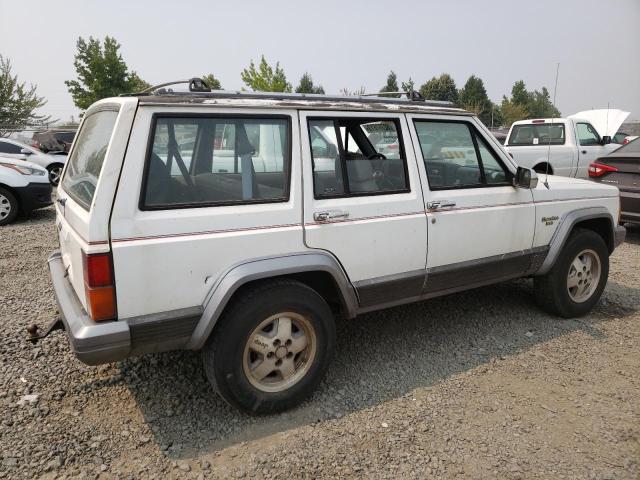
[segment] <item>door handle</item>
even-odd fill
[[[427,202],[427,209],[430,210],[435,210],[443,208],[454,207],[456,206],[456,202],[449,200],[441,200],[437,201]]]
[[[349,213],[345,211],[333,210],[335,211],[331,211],[315,212],[313,215],[314,220],[317,222],[325,222],[336,219],[345,219],[349,217]]]

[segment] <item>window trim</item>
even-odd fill
[[[98,184],[102,175],[102,170],[107,160],[112,141],[116,132],[121,111],[121,105],[109,103],[92,109],[89,113],[84,116],[74,139],[74,146],[73,150],[69,152],[68,157],[65,163],[63,174],[60,180],[59,185],[70,198],[82,208],[89,213],[93,205],[93,200],[95,197],[95,191],[90,204],[88,205],[82,200],[72,191],[65,188],[64,182],[71,164],[72,156],[77,148],[76,141],[81,135],[86,123],[86,120],[97,114],[105,112],[115,112],[117,116],[107,144],[107,149],[101,167],[98,179]],[[96,191],[98,186],[96,183]]]
[[[153,112],[148,132],[147,144],[138,204],[138,210],[143,211],[159,211],[183,209],[202,208],[279,203],[286,203],[290,201],[291,188],[292,152],[292,115],[280,114],[248,114],[216,113],[169,112]],[[177,203],[147,206],[145,202],[150,160],[153,146],[157,121],[166,118],[175,118],[216,119],[285,120],[286,124],[287,140],[284,152],[283,165],[286,169],[285,174],[285,187],[284,196],[276,199],[233,200],[225,201],[215,201],[195,203]]]
[[[465,120],[457,120],[434,118],[413,118],[413,126],[418,142],[419,150],[428,185],[429,191],[456,190],[467,189],[488,188],[512,186],[513,173],[511,171],[492,147],[487,139],[482,136],[480,132],[472,122]],[[422,147],[420,144],[417,126],[420,122],[425,123],[456,123],[466,125],[471,135],[483,183],[477,184],[435,187],[431,185]],[[505,172],[506,178],[505,182],[497,183],[487,183],[482,160],[478,144],[477,136],[480,136],[484,142],[485,146]]]
[[[566,145],[567,129],[565,123],[561,122],[551,122],[553,123],[538,124],[528,123],[515,125],[516,127],[523,126],[535,126],[539,125],[560,126],[563,128],[563,139],[562,143],[540,143],[536,145],[532,144],[513,144],[511,141],[514,134],[514,128],[512,127],[508,138],[508,142],[504,143],[506,147],[518,147],[557,146]]]
[[[408,161],[402,131],[401,117],[352,116],[342,116],[337,111],[335,115],[319,116],[307,116],[306,134],[309,144],[309,151],[312,167],[311,171],[313,187],[314,200],[338,199],[345,198],[387,195],[403,194],[411,192],[411,184],[408,167]],[[403,167],[406,187],[403,189],[368,192],[358,192],[354,193],[350,192],[348,183],[349,183],[346,161],[342,161],[345,151],[341,137],[340,126],[335,123],[341,119],[352,120],[357,120],[365,123],[391,121],[396,127],[400,151],[400,158],[403,162]],[[332,121],[336,132],[336,139],[338,143],[338,149],[341,159],[340,163],[344,182],[345,182],[343,193],[332,195],[318,195],[315,188],[315,160],[314,160],[310,134],[310,121],[324,121]]]

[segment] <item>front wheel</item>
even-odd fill
[[[205,371],[210,382],[227,402],[249,413],[273,413],[288,409],[300,403],[317,387],[325,372],[333,354],[335,342],[335,322],[329,306],[316,291],[299,282],[287,280],[278,280],[264,283],[245,292],[229,306],[203,350],[203,359]]]
[[[58,186],[63,169],[64,166],[61,164],[53,164],[47,167],[49,179],[50,183],[54,186]]]
[[[3,188],[0,188],[0,226],[7,224],[11,222],[15,219],[18,214],[19,207],[17,198],[9,191]]]
[[[587,314],[598,301],[607,283],[609,267],[609,253],[606,245],[601,236],[590,230],[578,229],[572,233],[553,267],[548,274],[535,278],[534,283],[537,300],[541,307],[547,312],[567,318],[579,317]]]

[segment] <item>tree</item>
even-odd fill
[[[387,80],[385,86],[380,89],[380,93],[389,92],[398,92],[399,90],[396,74],[392,70],[388,75]],[[391,95],[391,97],[398,97],[401,95]]]
[[[524,81],[520,80],[515,82],[514,86],[512,87],[511,98],[511,102],[522,107],[526,109],[529,103],[529,93],[526,88]]]
[[[269,66],[263,54],[257,70],[254,63],[251,59],[250,66],[241,72],[241,77],[244,83],[254,91],[277,92],[291,92],[292,89],[291,84],[287,82],[286,76],[284,70],[280,67],[279,62],[276,62],[275,69]]]
[[[524,81],[521,80],[516,82],[512,88],[511,98],[503,97],[501,108],[503,119],[506,126],[510,126],[514,121],[525,119],[558,117],[562,114],[553,104],[546,86],[540,91],[535,90],[531,92],[527,90]]]
[[[405,92],[411,92],[415,90],[415,83],[410,76],[407,82],[402,82],[401,85],[401,90]]]
[[[29,124],[48,122],[51,117],[36,114],[35,111],[46,104],[45,98],[37,96],[36,86],[30,85],[27,87],[25,82],[19,82],[17,75],[12,77],[11,70],[11,62],[0,54],[0,137],[7,136],[11,131],[16,129],[21,130]]]
[[[222,89],[221,82],[213,74],[202,75],[202,79],[207,85],[207,86],[213,90],[220,90]]]
[[[449,101],[457,104],[459,100],[458,95],[458,91],[454,80],[449,74],[443,73],[439,78],[434,77],[421,86],[420,93],[425,99],[432,100]]]
[[[347,88],[346,87],[341,89],[340,93],[345,96],[361,96],[365,94],[366,93],[366,89],[363,85],[357,89],[353,91],[351,91]]]
[[[501,124],[509,128],[513,122],[524,119],[528,118],[529,116],[528,112],[525,107],[508,99],[505,95],[503,98],[500,109],[500,115],[502,120]]]
[[[482,79],[471,74],[464,86],[459,93],[459,101],[461,106],[467,110],[475,113],[485,125],[491,125],[491,110],[493,105],[488,96]]]
[[[561,115],[559,110],[553,105],[548,91],[546,87],[542,87],[542,91],[540,92],[536,90],[530,95],[529,105],[528,110],[529,110],[530,118],[543,118],[558,117]]]
[[[87,109],[91,104],[103,98],[117,96],[124,93],[134,93],[148,88],[149,84],[141,79],[134,70],[130,72],[119,52],[120,44],[112,37],[106,36],[102,45],[99,39],[90,38],[86,42],[81,36],[77,42],[77,52],[74,58],[74,65],[77,75],[77,80],[69,80],[65,82],[76,106],[83,110]]]
[[[315,86],[312,79],[311,75],[309,73],[305,72],[301,78],[298,86],[296,87],[295,92],[298,93],[321,94],[326,93],[321,85]]]

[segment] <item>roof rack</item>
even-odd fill
[[[340,102],[398,104],[408,106],[415,102],[425,106],[452,108],[457,107],[451,102],[445,101],[425,100],[418,91],[400,92],[379,92],[354,96],[296,93],[235,91],[221,90],[211,90],[204,80],[197,76],[187,80],[180,80],[154,85],[141,92],[124,94],[120,96],[157,97],[177,97],[220,98],[229,99],[236,98],[290,101],[303,100],[322,102]],[[188,84],[189,91],[175,91],[167,87],[181,84]],[[397,95],[401,95],[406,98],[398,98]]]

